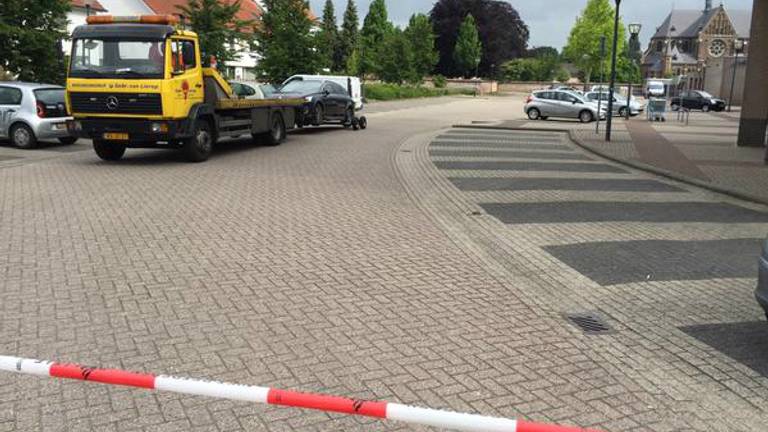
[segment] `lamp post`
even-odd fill
[[[732,107],[732,103],[736,77],[739,55],[743,50],[747,42],[741,39],[735,39],[734,42],[734,54],[732,76],[730,94],[728,101],[728,107],[726,111],[731,112]]]
[[[618,39],[619,13],[621,0],[615,0],[616,4],[614,23],[613,38],[611,60],[611,69],[609,93],[607,110],[606,133],[605,140],[611,142],[613,102],[614,90],[616,76],[617,46]],[[598,111],[598,118],[600,114]]]
[[[638,41],[640,32],[642,28],[642,25],[638,23],[633,23],[628,25],[628,29],[630,33],[630,44],[628,54],[629,59],[632,65],[635,66],[639,43]],[[630,107],[632,91],[632,77],[630,77],[628,85],[627,96],[627,102],[625,112],[626,120],[629,120],[631,113],[631,105]]]
[[[600,72],[600,82],[598,94],[598,113],[596,123],[596,134],[599,134],[600,124],[600,118],[602,99],[603,89],[602,89],[604,78],[604,66],[603,68],[605,54],[606,50],[606,41],[607,39],[605,35],[601,35],[600,40],[600,60],[599,64]]]

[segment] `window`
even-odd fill
[[[333,92],[340,95],[347,95],[348,93],[346,89],[337,83],[330,83]]]
[[[22,91],[16,88],[6,87],[0,87],[0,105],[21,105],[22,95]]]
[[[195,51],[195,41],[178,39],[179,40],[173,40],[172,45],[172,65],[173,71],[177,73],[196,68],[197,66]]]
[[[73,44],[70,75],[74,77],[91,78],[119,78],[124,79],[161,78],[163,74],[165,57],[164,51],[165,47],[164,41],[121,40],[84,39],[76,39]]]
[[[255,95],[256,93],[255,89],[247,85],[239,83],[234,83],[230,85],[232,86],[233,93],[241,97],[247,97]]]
[[[576,101],[578,101],[578,99],[571,95],[567,93],[563,92],[558,92],[557,94],[557,98],[561,101],[572,103]]]
[[[716,57],[721,57],[725,53],[726,49],[726,45],[724,41],[719,39],[715,39],[717,40],[712,41],[709,48],[709,52],[711,56]]]

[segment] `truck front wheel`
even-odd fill
[[[126,145],[116,142],[112,142],[100,140],[93,140],[93,148],[98,157],[106,161],[117,161],[121,159],[125,153],[126,149]]]
[[[186,155],[187,160],[191,162],[202,162],[207,160],[212,152],[214,143],[214,139],[209,121],[200,119],[195,122],[195,124],[192,136],[184,142],[183,150]]]

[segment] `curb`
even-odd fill
[[[768,206],[768,199],[718,186],[688,177],[681,174],[648,165],[641,162],[630,161],[618,158],[584,144],[579,138],[575,136],[573,129],[545,128],[527,128],[496,126],[468,125],[453,125],[454,128],[484,129],[526,131],[565,133],[574,144],[586,151],[597,156],[629,167],[693,186],[741,200]]]

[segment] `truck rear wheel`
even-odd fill
[[[276,146],[281,144],[284,140],[286,136],[286,127],[281,115],[279,114],[275,114],[272,119],[272,124],[269,132],[254,137],[268,146]]]
[[[193,162],[202,162],[207,160],[212,152],[214,141],[214,137],[212,133],[210,123],[206,120],[198,119],[195,124],[192,136],[184,141],[183,150],[188,161]]]
[[[93,140],[93,148],[98,157],[106,161],[117,161],[121,159],[125,153],[127,147],[123,144],[118,142],[112,142],[100,140]]]

